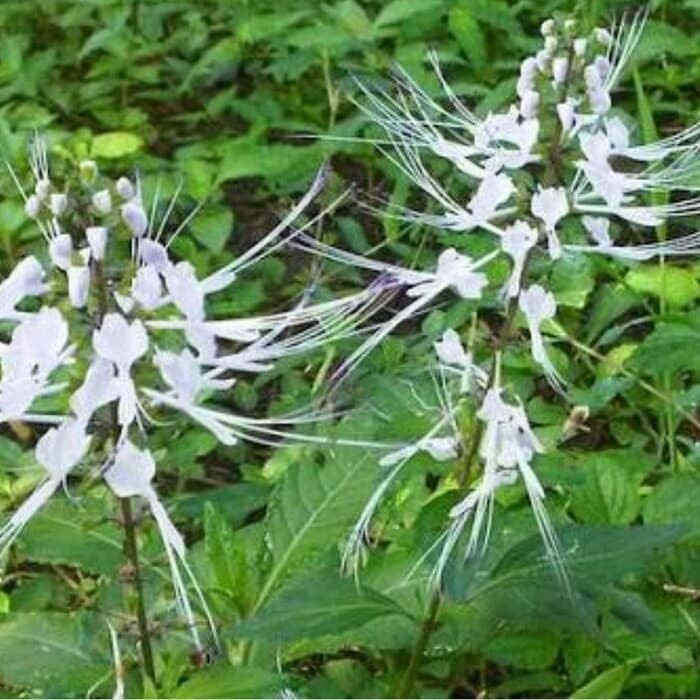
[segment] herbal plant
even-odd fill
[[[683,530],[654,524],[686,520],[699,486],[693,472],[694,393],[666,369],[693,372],[697,323],[689,313],[657,314],[649,292],[664,300],[693,293],[694,268],[664,258],[696,253],[696,240],[680,233],[695,211],[671,190],[693,189],[694,129],[656,144],[644,89],[660,90],[669,76],[654,67],[633,76],[642,124],[607,103],[642,30],[642,14],[612,31],[585,33],[561,18],[543,25],[545,47],[493,90],[461,80],[477,74],[492,82],[512,69],[512,54],[534,45],[527,28],[546,8],[500,3],[342,2],[288,12],[259,3],[243,11],[209,0],[204,11],[151,4],[136,9],[76,7],[60,20],[68,52],[44,52],[46,16],[27,18],[42,47],[20,63],[49,104],[78,106],[93,128],[133,130],[67,141],[76,167],[64,167],[66,147],[55,147],[50,171],[40,138],[31,151],[35,180],[26,192],[26,212],[48,244],[18,266],[4,285],[9,367],[20,381],[3,394],[19,444],[0,438],[0,459],[14,474],[2,482],[11,517],[2,542],[13,540],[0,597],[0,684],[9,691],[71,697],[112,690],[108,649],[112,648],[117,694],[181,697],[459,695],[691,695],[697,686],[694,540],[679,541]],[[390,253],[366,257],[378,222],[335,200],[339,217],[321,216],[294,226],[323,176],[279,227],[232,264],[219,262],[232,225],[228,202],[259,231],[257,195],[295,190],[328,149],[365,156],[334,162],[343,173],[364,162],[368,183],[395,186],[389,200],[368,203],[381,217]],[[409,70],[398,73],[395,90],[361,82],[360,107],[383,129],[376,157],[354,144],[331,141],[302,147],[280,142],[278,130],[358,133],[357,111],[346,120],[330,68],[341,59],[377,69],[391,48]],[[120,158],[140,149],[144,136],[162,154],[169,144],[192,193],[215,192],[214,215],[182,215],[177,195],[160,209],[148,171],[168,171],[165,159],[143,159],[146,178],[108,178],[83,158],[103,156],[126,170]],[[82,439],[91,443],[68,477],[67,500],[58,493],[25,524],[23,500],[38,485],[42,497],[61,486],[63,468],[82,451]],[[20,82],[5,87],[9,123],[28,114],[38,127],[51,121],[45,107],[15,107]],[[689,43],[651,22],[646,44],[683,57]],[[32,236],[23,222],[5,242],[9,268]],[[423,72],[423,46],[432,39],[441,51],[432,76]],[[90,75],[78,84],[63,55],[79,55]],[[24,37],[7,38],[9,78]],[[260,191],[246,182],[233,198],[227,181],[262,176]],[[313,396],[336,406],[292,412]],[[310,286],[306,270],[300,249],[316,255]],[[357,345],[358,326],[383,305],[378,315]],[[512,86],[519,94],[512,109],[499,109]],[[2,226],[14,226],[11,203],[3,203]],[[191,544],[187,558],[171,519]],[[99,13],[99,32],[89,35],[92,11]],[[693,84],[691,66],[673,85]],[[682,98],[675,95],[668,112],[681,114]],[[133,585],[124,607],[118,583]],[[501,38],[496,57],[485,35]],[[324,89],[330,114],[318,116]],[[406,190],[413,180],[428,202]],[[180,609],[180,623],[171,624],[173,601]],[[158,496],[149,480],[157,463]],[[121,538],[132,563],[122,565]],[[361,281],[360,293],[338,292]],[[338,234],[346,251],[328,245]],[[100,84],[113,71],[113,90]],[[269,443],[290,442],[269,454]]]
[[[169,410],[181,413],[210,432],[223,445],[233,445],[242,439],[268,445],[320,416],[298,412],[276,418],[252,418],[217,407],[214,396],[234,386],[233,372],[268,372],[278,359],[311,351],[352,332],[373,305],[373,290],[314,305],[307,294],[291,311],[249,317],[207,319],[204,299],[231,287],[238,275],[284,243],[287,227],[302,214],[325,183],[325,172],[322,168],[307,193],[280,224],[232,262],[200,279],[189,261],[172,261],[168,249],[197,210],[171,232],[166,231],[177,191],[160,221],[156,221],[157,196],[147,215],[140,184],[122,176],[114,182],[100,175],[94,161],[83,161],[62,180],[52,177],[45,140],[37,135],[30,147],[30,166],[34,181],[29,194],[10,170],[24,200],[26,214],[37,224],[46,242],[46,260],[29,256],[20,261],[0,287],[2,319],[14,325],[1,356],[0,415],[3,421],[49,426],[37,440],[34,456],[46,475],[0,530],[0,555],[4,555],[32,518],[80,467],[93,467],[92,479],[103,479],[117,499],[136,593],[136,613],[144,671],[154,683],[156,678],[135,530],[134,497],[145,501],[157,525],[168,563],[176,602],[199,658],[206,660],[208,647],[219,648],[216,626],[198,582],[186,560],[185,542],[172,522],[153,485],[157,465],[148,446],[149,427],[162,424]],[[208,625],[209,645],[204,642],[188,591],[192,589]],[[323,438],[307,435],[301,438],[324,443]],[[315,223],[313,218],[293,234]]]

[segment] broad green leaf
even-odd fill
[[[55,498],[27,525],[19,540],[20,550],[27,559],[44,563],[65,564],[108,576],[114,576],[124,560],[121,530],[105,519],[110,513],[107,501],[100,499],[83,499],[78,506],[63,499]]]
[[[472,63],[474,69],[479,70],[485,66],[487,57],[486,40],[478,22],[470,12],[468,3],[463,2],[454,6],[449,12],[448,24],[450,31]]]
[[[136,152],[140,150],[143,144],[143,139],[139,135],[128,132],[110,132],[97,135],[93,138],[90,150],[92,157],[109,159],[122,157]]]
[[[578,462],[579,469],[583,472],[585,479],[583,486],[573,490],[571,497],[571,508],[575,515],[585,522],[595,524],[614,524],[618,525],[631,523],[638,515],[641,504],[639,487],[643,474],[637,467],[646,463],[646,468],[652,467],[642,454],[636,453],[634,469],[630,469],[630,455],[622,452],[594,453],[583,456]]]
[[[193,221],[191,225],[191,229],[195,238],[207,248],[212,251],[218,253],[224,249],[232,232],[234,218],[233,214],[229,209],[221,208],[212,208],[206,210],[198,215]]]
[[[620,695],[631,672],[631,667],[626,664],[622,664],[606,670],[602,672],[592,680],[576,691],[571,697],[577,700],[605,698],[618,698]]]
[[[232,600],[241,614],[245,614],[251,603],[252,594],[250,590],[248,577],[250,564],[246,559],[246,551],[238,535],[211,504],[207,503],[205,507],[204,527],[205,531],[205,548],[209,564],[213,571],[216,584],[215,589],[226,594],[228,599]]]
[[[684,370],[700,371],[700,353],[696,352],[700,341],[700,329],[694,324],[679,322],[663,322],[639,345],[634,354],[630,359],[630,365],[644,373],[656,373],[664,371],[673,372]]]
[[[266,522],[271,558],[271,566],[256,602],[257,610],[282,580],[298,569],[303,568],[308,572],[319,554],[337,545],[339,539],[349,532],[350,526],[358,516],[377,477],[376,463],[371,454],[363,455],[360,450],[339,448],[333,451],[322,466],[305,455],[302,461],[289,467],[275,490],[269,506]]]
[[[484,650],[487,657],[499,664],[529,670],[537,670],[544,669],[551,665],[557,657],[560,641],[559,637],[549,632],[538,633],[533,639],[533,632],[527,632],[509,632],[500,636],[486,645]]]
[[[81,696],[99,679],[103,678],[111,663],[109,656],[107,635],[99,633],[93,618],[87,615],[69,614],[43,611],[38,613],[14,613],[0,620],[0,674],[3,684],[20,686],[32,689],[43,697]]]
[[[178,698],[246,698],[279,697],[282,690],[283,680],[282,676],[269,670],[250,666],[233,666],[225,662],[219,662],[216,666],[199,671],[175,690],[171,697]]]
[[[625,280],[631,289],[640,293],[651,294],[663,299],[670,307],[680,307],[688,305],[700,296],[700,286],[693,272],[689,269],[667,266],[644,265],[631,270],[627,273]]]
[[[405,611],[390,598],[341,575],[339,571],[333,570],[313,574],[295,582],[282,590],[252,617],[233,627],[231,633],[234,638],[247,638],[262,639],[279,642],[335,634],[363,625],[375,619],[391,615],[406,615]]]
[[[643,516],[645,522],[657,524],[666,523],[682,523],[689,526],[689,534],[700,537],[700,510],[697,506],[700,501],[700,479],[697,475],[689,473],[672,476],[665,479],[655,487],[645,500],[643,508]]]
[[[408,20],[415,15],[426,12],[438,12],[442,4],[440,0],[393,0],[384,5],[374,21],[374,27],[377,28]]]

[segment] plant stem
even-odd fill
[[[139,632],[140,646],[144,671],[155,686],[155,672],[150,634],[145,606],[145,602],[136,535],[136,528],[130,498],[119,498],[125,536],[124,541],[124,550],[132,568],[131,580],[136,594],[136,613]]]
[[[414,697],[414,685],[428,641],[434,629],[436,620],[441,606],[442,594],[437,588],[431,595],[426,615],[423,620],[410,657],[409,663],[404,674],[401,678],[393,697],[398,698],[409,698]]]
[[[136,532],[136,524],[133,514],[131,498],[119,498],[124,534],[124,552],[131,566],[131,580],[136,596],[136,614],[140,646],[144,672],[155,687],[156,678],[150,632],[148,623]],[[95,324],[99,327],[109,310],[109,299],[108,284],[103,265],[100,261],[93,261],[91,272],[92,281],[97,291],[97,309]],[[109,432],[105,443],[109,450],[114,450],[120,435],[117,411],[117,406],[114,402],[109,409]]]

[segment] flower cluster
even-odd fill
[[[244,318],[209,319],[206,298],[231,287],[241,272],[313,224],[316,219],[290,230],[321,189],[327,176],[322,168],[308,191],[282,222],[244,253],[214,273],[199,278],[190,262],[173,260],[169,246],[191,219],[191,214],[169,236],[164,233],[178,193],[171,200],[161,221],[156,223],[157,202],[146,212],[140,182],[121,177],[113,183],[100,175],[94,162],[83,162],[70,190],[62,191],[51,178],[45,142],[38,136],[30,147],[30,165],[34,180],[32,190],[27,193],[10,167],[24,200],[26,213],[36,223],[46,242],[46,254],[23,258],[0,285],[0,317],[11,325],[8,342],[0,347],[0,420],[52,426],[40,435],[33,454],[46,476],[0,530],[0,555],[6,551],[32,517],[77,467],[97,464],[106,483],[118,498],[140,497],[148,505],[158,527],[170,568],[177,603],[198,649],[203,646],[187,590],[192,587],[215,635],[204,597],[186,561],[184,541],[172,523],[153,486],[156,464],[147,444],[148,429],[157,414],[167,409],[183,414],[229,446],[242,439],[267,444],[289,436],[323,443],[315,434],[299,434],[295,429],[319,418],[313,411],[274,418],[252,418],[215,405],[216,394],[233,386],[236,372],[256,373],[268,371],[278,359],[308,352],[330,341],[350,335],[378,304],[376,288],[328,302],[313,303],[309,292],[289,311]]]
[[[480,238],[479,250],[490,250],[476,260],[452,247],[441,252],[433,270],[407,269],[341,251],[302,235],[294,244],[342,264],[381,272],[402,287],[411,302],[378,328],[345,362],[340,377],[398,325],[424,311],[437,296],[448,290],[462,299],[481,300],[489,291],[496,273],[491,261],[502,256],[510,263],[510,274],[499,290],[509,327],[518,313],[529,333],[532,358],[553,388],[565,399],[567,382],[550,359],[543,333],[552,328],[558,307],[554,295],[538,280],[530,282],[531,263],[537,259],[539,270],[563,257],[592,254],[630,261],[700,253],[700,233],[665,240],[629,245],[630,234],[636,237],[670,219],[699,213],[700,198],[693,195],[700,161],[700,124],[648,145],[633,145],[630,130],[622,117],[612,112],[611,94],[642,33],[646,17],[643,12],[609,30],[599,28],[584,36],[577,35],[576,22],[547,20],[542,26],[543,49],[521,62],[516,99],[505,111],[479,117],[460,101],[442,73],[436,53],[429,55],[444,100],[436,99],[399,67],[396,72],[393,91],[358,80],[361,97],[357,104],[386,137],[371,140],[428,199],[427,211],[388,204],[386,214],[411,224],[431,227],[448,233]],[[493,495],[500,485],[522,478],[546,546],[562,572],[555,537],[542,506],[544,491],[530,466],[534,455],[544,449],[532,432],[517,396],[508,401],[500,384],[500,365],[487,372],[475,365],[454,331],[448,331],[436,348],[444,375],[456,378],[459,398],[470,394],[483,433],[478,450],[484,469],[474,489],[452,512],[452,525],[442,538],[437,577],[470,517],[474,520],[466,554],[480,551],[487,535]],[[454,457],[462,439],[453,421],[463,398],[443,401],[443,415],[426,436],[381,461],[389,470],[366,507],[349,540],[344,564],[357,566],[374,511],[405,463],[418,451],[426,451],[438,460]],[[468,187],[471,195],[451,194],[430,171],[433,160],[449,161],[456,171],[461,191]]]

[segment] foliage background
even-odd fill
[[[368,129],[350,100],[353,73],[383,76],[396,60],[427,85],[434,85],[423,60],[428,47],[437,47],[458,93],[481,114],[508,104],[521,58],[537,47],[539,23],[554,12],[575,13],[587,25],[604,24],[636,3],[593,0],[577,3],[546,0],[410,0],[318,2],[314,0],[80,0],[35,0],[0,4],[0,149],[9,161],[20,165],[32,130],[46,131],[58,163],[94,156],[113,175],[139,167],[147,189],[169,195],[183,181],[178,216],[198,200],[208,204],[176,249],[205,271],[267,230],[324,159],[331,156],[334,174],[327,200],[354,183],[358,198],[379,193],[401,204],[409,196],[405,184],[369,146],[301,137],[316,134],[361,135]],[[502,497],[486,584],[455,578],[420,672],[419,692],[426,696],[698,696],[700,549],[700,451],[683,411],[694,412],[699,393],[700,267],[667,265],[661,278],[654,269],[574,261],[555,268],[551,284],[566,302],[565,327],[603,357],[591,363],[579,352],[573,399],[591,407],[590,433],[558,443],[567,408],[536,384],[524,350],[515,350],[506,361],[551,452],[538,461],[577,583],[590,601],[589,629],[568,611],[543,559],[520,491]],[[403,578],[444,521],[455,494],[444,467],[418,460],[386,511],[376,553],[357,586],[337,576],[338,549],[376,481],[376,459],[345,449],[322,455],[307,449],[220,448],[208,434],[179,424],[157,433],[160,489],[192,545],[193,558],[214,603],[229,654],[206,668],[194,669],[168,607],[170,593],[156,536],[147,526],[142,533],[151,612],[165,621],[155,631],[163,697],[247,697],[277,695],[287,686],[303,697],[386,697],[394,690],[417,636],[425,603],[420,585]],[[3,697],[110,695],[113,681],[104,613],[117,614],[131,695],[154,696],[154,688],[141,687],[131,623],[118,616],[126,595],[120,537],[106,494],[98,488],[79,492],[79,506],[59,499],[31,526],[9,561],[0,600],[0,692]],[[651,20],[617,97],[622,111],[641,117],[639,137],[671,132],[698,119],[700,1],[696,0],[651,2]],[[457,304],[424,317],[421,328],[406,328],[374,354],[352,392],[351,403],[362,406],[336,429],[349,435],[416,436],[425,421],[401,378],[430,393],[418,369],[431,339],[469,317],[470,308]],[[400,229],[393,221],[369,215],[352,198],[321,228],[328,239],[361,253],[371,248],[411,265],[450,239],[422,230]],[[343,348],[330,348],[325,356],[285,365],[270,376],[238,383],[230,399],[237,409],[273,413],[298,405],[313,396]],[[221,306],[229,313],[281,307],[319,274],[304,258],[283,255],[259,265]],[[0,434],[0,505],[9,511],[37,480],[30,431],[11,425]],[[0,267],[5,271],[39,242],[5,173],[0,178]],[[318,280],[320,295],[339,293],[359,282],[351,274],[323,269]],[[669,405],[640,386],[641,377],[673,398]]]

